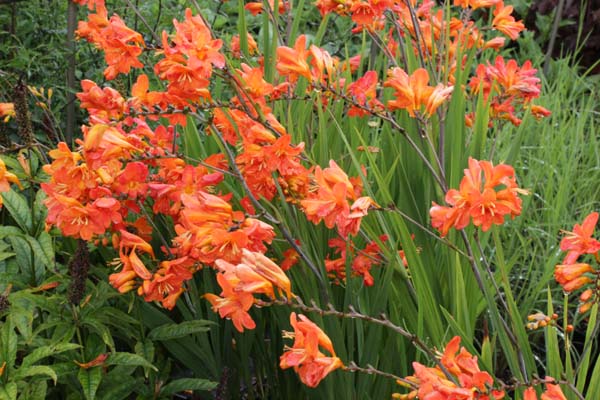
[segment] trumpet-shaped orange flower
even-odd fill
[[[565,232],[566,236],[561,241],[560,246],[561,250],[568,251],[567,255],[562,264],[570,264],[575,263],[580,256],[584,254],[593,254],[600,251],[600,242],[592,237],[599,217],[598,212],[592,212],[586,217],[581,225],[575,224],[572,232]]]
[[[287,334],[295,339],[292,348],[286,348],[284,353],[280,358],[280,368],[285,369],[293,367],[298,374],[302,382],[309,387],[316,387],[326,375],[338,368],[343,367],[343,363],[336,355],[331,341],[327,335],[315,324],[303,315],[296,315],[296,313],[291,313],[290,318],[290,323],[294,329],[293,333]],[[320,348],[322,348],[330,354],[330,357],[321,352]]]
[[[432,225],[440,231],[442,236],[445,236],[451,227],[460,230],[467,226],[471,218],[475,226],[481,226],[483,231],[489,230],[492,224],[503,224],[505,215],[509,215],[513,218],[521,213],[521,200],[517,195],[522,194],[528,194],[525,190],[518,188],[514,174],[514,170],[511,166],[504,164],[494,166],[490,161],[479,161],[469,157],[469,168],[464,170],[465,176],[461,181],[459,190],[450,189],[444,198],[450,207],[438,205],[434,201],[430,213],[432,220]]]
[[[507,36],[512,40],[516,40],[518,37],[520,32],[524,30],[525,28],[524,24],[520,21],[516,21],[514,17],[511,15],[513,11],[513,6],[505,6],[503,1],[499,0],[496,4],[496,6],[493,13],[494,17],[492,24],[493,27]]]
[[[578,289],[587,284],[592,282],[591,278],[583,274],[588,273],[593,273],[597,272],[588,264],[581,263],[577,264],[556,265],[554,275],[557,282],[562,285],[563,288],[567,293]]]
[[[567,400],[567,399],[559,385],[551,383],[555,379],[547,376],[545,380],[546,389],[541,395],[540,400]],[[524,400],[538,400],[537,393],[533,387],[530,387],[525,390],[524,395]]]
[[[239,281],[235,276],[223,274],[217,274],[217,280],[222,289],[221,297],[211,294],[205,294],[203,297],[207,299],[211,304],[214,311],[219,312],[221,318],[231,319],[236,329],[241,333],[246,329],[253,329],[257,326],[248,312],[254,303],[254,298],[252,294],[248,292],[235,290]]]
[[[384,87],[392,87],[395,91],[395,99],[388,101],[387,106],[392,110],[399,109],[403,109],[407,110],[410,116],[414,117],[416,112],[420,112],[423,106],[425,108],[425,113],[430,116],[434,113],[437,108],[450,96],[453,90],[453,86],[446,86],[439,84],[434,87],[428,85],[429,77],[427,70],[420,68],[416,70],[412,75],[408,75],[403,69],[396,67],[390,70],[388,79],[384,83]]]
[[[306,49],[306,35],[300,35],[296,40],[293,48],[282,46],[278,47],[276,51],[277,59],[276,69],[283,76],[288,76],[291,81],[295,81],[301,75],[310,81],[312,77],[309,65],[306,61],[309,53]]]

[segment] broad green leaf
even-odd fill
[[[43,232],[43,228],[45,224],[45,220],[47,215],[47,208],[44,202],[46,195],[43,190],[38,190],[34,203],[33,208],[33,231],[31,232],[34,236],[40,232]]]
[[[99,386],[102,378],[102,371],[100,366],[87,369],[80,368],[80,369],[77,375],[79,381],[82,387],[84,396],[86,400],[94,400]]]
[[[3,203],[6,208],[15,221],[24,232],[29,233],[32,231],[32,220],[31,211],[24,196],[11,189],[10,191],[2,193]]]
[[[13,374],[12,379],[16,380],[20,380],[29,377],[37,376],[42,375],[47,376],[53,380],[55,385],[57,380],[57,375],[55,371],[51,367],[47,366],[39,365],[33,365],[35,366],[21,367]]]
[[[0,226],[0,237],[4,238],[5,237],[19,235],[23,234],[22,230],[14,226]]]
[[[83,320],[83,324],[89,327],[91,331],[95,332],[110,349],[114,352],[115,346],[113,337],[109,328],[101,322],[93,318],[87,318]]]
[[[0,400],[16,400],[17,398],[17,384],[13,381],[9,382],[5,385],[0,385]]]
[[[27,235],[22,235],[23,239],[27,241],[33,252],[34,257],[39,259],[47,268],[52,268],[54,261],[54,254],[53,250],[49,250],[48,248],[44,249],[38,240],[31,236]],[[52,247],[51,239],[47,233],[45,235],[40,235],[46,243],[43,245]]]
[[[38,361],[47,357],[67,351],[76,349],[82,346],[72,343],[58,343],[58,344],[39,347],[23,358],[22,367],[26,367],[32,365]]]
[[[38,235],[37,240],[44,257],[44,259],[48,268],[53,268],[55,258],[54,245],[52,238],[49,233],[43,231]]]
[[[9,240],[16,254],[16,262],[26,282],[32,286],[37,286],[39,279],[40,283],[43,276],[43,265],[36,266],[34,261],[32,248],[31,247],[22,234],[17,236],[10,236]]]
[[[181,378],[173,381],[161,388],[160,394],[164,396],[171,395],[184,391],[189,390],[193,390],[208,391],[212,390],[216,388],[218,384],[209,380],[192,378]]]
[[[16,255],[16,253],[8,252],[0,252],[0,261],[7,259]]]
[[[196,333],[205,332],[209,331],[211,325],[215,325],[212,321],[204,320],[193,320],[191,321],[186,321],[179,324],[168,324],[162,325],[153,329],[148,336],[151,340],[167,340],[181,338]]]
[[[98,398],[102,400],[119,400],[130,399],[135,391],[144,385],[143,378],[139,377],[137,379],[130,376],[120,376],[119,378],[112,381],[108,380],[105,376],[103,380],[102,390],[98,394]]]
[[[157,368],[144,358],[141,356],[136,354],[123,352],[117,352],[110,355],[104,364],[111,365],[118,365],[139,366],[149,368],[151,368],[157,372]]]

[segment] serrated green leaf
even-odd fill
[[[72,343],[58,343],[58,344],[40,347],[34,350],[23,359],[22,366],[23,367],[31,366],[38,361],[44,358],[67,351],[73,350],[82,346]]]
[[[11,189],[10,191],[2,193],[3,203],[7,210],[15,221],[24,232],[30,233],[32,229],[32,220],[31,211],[29,208],[27,201],[24,196]]]
[[[85,369],[81,368],[77,375],[79,381],[82,387],[84,396],[86,400],[94,400],[99,386],[102,378],[102,374],[101,367],[97,366],[89,369]]]
[[[47,366],[39,365],[34,365],[36,366],[22,367],[20,368],[13,374],[12,379],[16,380],[20,380],[29,377],[37,376],[42,375],[47,376],[53,380],[55,385],[57,380],[57,375],[55,371],[51,367]]]
[[[173,381],[161,388],[160,394],[164,396],[173,395],[180,392],[188,390],[210,391],[216,388],[218,384],[209,380],[193,378],[181,378]]]
[[[111,365],[120,365],[139,366],[149,368],[151,368],[157,372],[157,368],[144,358],[141,356],[136,354],[123,352],[117,352],[110,355],[104,364]]]
[[[186,321],[179,324],[168,324],[162,325],[153,329],[148,336],[151,340],[167,340],[180,338],[191,334],[210,331],[210,325],[215,325],[214,322],[206,320],[194,320],[190,321]]]
[[[16,400],[17,396],[17,384],[14,382],[9,382],[5,385],[0,385],[0,400]]]

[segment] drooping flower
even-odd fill
[[[231,318],[237,330],[243,332],[244,328],[253,329],[254,323],[247,312],[254,303],[254,294],[263,294],[272,299],[276,298],[274,287],[286,294],[289,299],[292,295],[290,281],[280,267],[261,253],[249,251],[245,249],[240,263],[236,265],[221,259],[215,260],[215,267],[221,272],[217,274],[218,282],[222,289],[221,297],[211,294],[203,296],[213,304],[213,309],[219,312],[222,318]]]
[[[591,278],[583,274],[588,273],[593,273],[597,272],[588,264],[581,263],[575,264],[556,265],[554,275],[557,282],[562,285],[563,289],[568,292],[578,289],[587,284],[592,282]]]
[[[288,333],[287,336],[294,338],[294,343],[292,347],[287,347],[280,359],[280,366],[282,369],[293,368],[299,376],[301,381],[306,385],[313,388],[317,386],[328,374],[338,368],[343,367],[343,363],[336,355],[331,341],[327,335],[315,324],[303,315],[297,315],[292,312],[290,316],[290,323],[294,329],[294,333]],[[329,353],[329,356],[321,352],[321,348]]]

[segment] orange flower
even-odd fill
[[[248,266],[259,275],[267,280],[286,294],[288,298],[292,298],[291,284],[288,278],[279,266],[261,253],[257,252],[252,252],[246,249],[242,249],[242,263]]]
[[[292,348],[287,348],[280,358],[280,368],[285,369],[292,367],[298,373],[301,380],[304,384],[312,388],[316,387],[326,375],[338,368],[343,367],[343,363],[336,355],[331,341],[327,335],[316,325],[306,317],[292,312],[290,316],[290,323],[294,329],[293,333],[287,334],[295,339]],[[320,347],[330,353],[330,357],[320,351]]]
[[[494,166],[490,161],[479,161],[469,157],[469,168],[464,170],[465,175],[461,181],[459,190],[451,189],[446,193],[445,200],[451,207],[441,206],[434,202],[430,212],[432,220],[432,225],[440,231],[442,236],[445,236],[451,227],[460,230],[467,226],[471,218],[475,226],[482,226],[483,231],[489,230],[492,224],[502,224],[505,216],[509,215],[513,218],[521,213],[521,200],[517,194],[528,194],[525,190],[518,188],[514,174],[514,170],[511,166],[504,164]]]
[[[580,288],[584,285],[593,282],[589,277],[582,275],[586,273],[593,273],[596,271],[588,264],[579,263],[581,264],[576,264],[556,265],[554,274],[556,281],[563,286],[563,288],[567,293]]]
[[[230,45],[231,50],[233,57],[237,58],[241,58],[241,53],[240,38],[237,34],[232,37]],[[247,37],[248,51],[249,55],[252,55],[258,53],[258,46],[256,42],[250,33],[247,33],[246,36]]]
[[[554,384],[550,383],[555,379],[547,376],[545,380],[546,386],[546,390],[541,396],[540,400],[566,400],[566,397],[562,391],[559,385]],[[528,387],[524,392],[523,400],[538,400],[537,393],[533,387]]]
[[[370,206],[375,205],[374,201],[368,197],[357,198],[362,190],[360,183],[353,183],[335,162],[331,159],[329,168],[321,169],[318,165],[313,173],[317,189],[311,193],[307,199],[300,202],[308,219],[317,225],[322,219],[326,227],[330,228],[337,227],[341,237],[346,237],[350,234],[354,235],[359,231],[361,218],[366,215]],[[351,208],[348,200],[355,200]]]
[[[582,254],[593,254],[600,251],[600,242],[592,237],[599,217],[598,212],[592,212],[586,217],[581,225],[575,224],[572,232],[565,232],[566,236],[561,240],[560,249],[564,251],[569,251],[563,262],[565,264],[573,264]]]
[[[306,49],[306,35],[300,35],[296,40],[293,49],[286,46],[281,46],[276,49],[277,60],[276,67],[278,72],[283,76],[288,76],[291,81],[295,81],[299,76],[303,76],[310,81],[312,78],[310,68],[307,62],[308,52]]]
[[[1,158],[0,160],[0,192],[6,192],[10,190],[10,183],[14,183],[18,185],[19,188],[23,188],[17,176],[14,174],[8,171],[4,162]],[[0,205],[1,203],[1,196],[0,198]]]
[[[252,294],[247,292],[234,290],[239,282],[235,277],[229,276],[229,278],[224,274],[217,274],[217,280],[222,289],[221,297],[211,294],[205,294],[203,297],[207,299],[211,304],[214,311],[219,312],[221,318],[231,319],[236,329],[241,333],[246,329],[253,329],[257,326],[248,313],[248,311],[254,303],[254,298]]]
[[[395,67],[390,70],[388,79],[384,83],[384,87],[392,87],[395,91],[395,99],[388,101],[387,106],[392,110],[399,109],[403,109],[407,110],[410,116],[414,117],[416,112],[421,110],[424,105],[426,108],[425,113],[430,116],[449,97],[453,90],[453,86],[446,87],[441,84],[434,87],[428,85],[429,77],[428,71],[420,67],[410,76],[401,68]]]
[[[0,103],[0,118],[4,117],[4,122],[8,122],[11,117],[15,116],[14,105],[14,103]]]
[[[347,92],[353,99],[357,103],[362,106],[377,110],[381,108],[382,104],[377,99],[377,93],[376,91],[378,83],[377,73],[374,71],[368,71],[361,77],[347,86]],[[361,108],[353,105],[348,112],[348,116],[365,116],[370,114]]]
[[[454,5],[457,6],[461,6],[462,8],[466,8],[470,7],[473,11],[479,8],[488,8],[493,6],[498,3],[499,0],[454,0]]]
[[[501,0],[496,3],[496,6],[493,13],[494,17],[492,22],[492,26],[499,31],[503,33],[511,39],[515,41],[518,37],[520,32],[524,30],[525,28],[524,24],[520,21],[516,21],[511,15],[513,11],[513,6],[504,6],[504,2]]]
[[[559,385],[550,383],[555,379],[551,377],[547,376],[545,377],[546,383],[546,390],[541,396],[541,400],[567,400],[567,399]]]
[[[477,358],[469,353],[464,347],[460,347],[460,337],[456,336],[450,340],[445,349],[440,361],[451,375],[456,378],[456,383],[449,380],[438,366],[432,368],[424,366],[417,362],[413,362],[415,374],[406,378],[417,385],[417,389],[406,395],[395,394],[393,398],[404,398],[411,399],[417,397],[421,399],[448,399],[479,400],[502,399],[505,395],[504,391],[489,389],[493,382],[492,377],[486,372],[480,370],[478,365]]]

